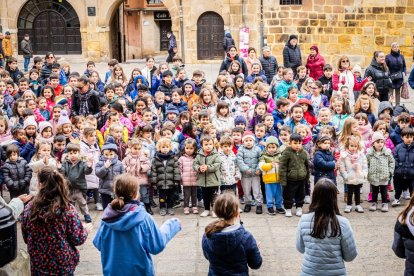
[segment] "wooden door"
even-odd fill
[[[197,51],[199,60],[218,60],[223,59],[224,53],[223,49],[224,27],[224,22],[222,18],[219,14],[212,12],[206,12],[199,17],[197,24]]]
[[[171,20],[161,20],[159,21],[160,31],[160,51],[166,51],[168,50],[169,40],[167,36],[167,32],[172,30],[171,29],[172,24]]]
[[[56,54],[67,54],[66,43],[66,33],[65,22],[62,16],[61,15],[54,12],[49,12],[50,36],[51,46],[50,50]]]
[[[51,51],[50,44],[49,20],[49,15],[48,17],[49,11],[48,13],[47,11],[42,13],[37,16],[34,22],[34,31],[35,35],[31,38],[33,41],[34,52],[37,53],[45,53]]]

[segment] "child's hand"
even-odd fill
[[[203,172],[207,171],[208,167],[207,165],[201,165],[200,167],[200,171]]]
[[[24,204],[31,200],[33,196],[31,195],[23,194],[18,197]]]
[[[260,170],[256,170],[255,173],[255,175],[260,175]]]
[[[93,156],[89,156],[87,160],[87,165],[88,167],[92,167],[94,159],[93,160]]]
[[[246,175],[250,176],[252,173],[250,170],[247,170],[246,173]]]
[[[282,126],[282,124],[281,123],[277,123],[277,127],[279,130]]]
[[[70,142],[72,143],[76,143],[76,139],[71,135],[69,137]]]
[[[47,165],[49,164],[49,160],[48,156],[45,156],[43,159],[44,164]]]
[[[165,100],[168,101],[170,101],[171,97],[170,99],[170,96],[165,96]]]
[[[262,141],[258,144],[265,146],[266,146],[266,142],[264,141]]]
[[[135,113],[133,113],[131,117],[132,117],[132,121],[136,121],[137,119],[137,114]]]
[[[111,160],[109,159],[107,159],[104,164],[105,168],[109,168],[111,165]]]

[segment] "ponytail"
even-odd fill
[[[122,197],[116,197],[113,201],[112,199],[111,206],[112,208],[116,210],[121,210],[124,206],[125,204],[124,197],[120,196]]]
[[[205,231],[207,238],[210,238],[212,235],[213,234],[217,232],[221,232],[222,230],[230,225],[226,220],[220,219],[220,220],[213,222],[206,226]]]
[[[124,173],[116,177],[114,181],[114,185],[113,190],[114,190],[115,198],[110,204],[114,210],[122,210],[126,203],[132,201],[137,194],[139,185],[138,184],[138,179],[134,176],[128,173]]]

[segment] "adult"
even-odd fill
[[[41,81],[44,82],[48,80],[52,72],[52,66],[55,62],[56,64],[56,58],[53,52],[46,52],[44,63],[41,70],[40,77]]]
[[[4,37],[3,33],[0,33],[0,67],[3,67],[4,65],[4,53],[2,44]]]
[[[339,91],[343,85],[348,88],[350,102],[355,102],[353,90],[360,91],[365,83],[371,79],[366,77],[362,82],[358,82],[356,75],[352,71],[350,60],[347,56],[341,56],[338,62],[337,68],[338,70],[333,74],[332,79],[332,84],[334,91]]]
[[[268,82],[269,86],[277,72],[278,65],[277,61],[275,57],[271,55],[271,50],[269,46],[264,46],[262,49],[262,55],[259,59],[263,70],[267,79],[267,84]]]
[[[370,66],[366,69],[365,73],[365,77],[371,77],[376,86],[376,88],[379,93],[379,101],[388,101],[391,88],[392,88],[392,82],[390,78],[389,70],[385,60],[385,56],[384,52],[380,51],[375,51]]]
[[[23,39],[20,44],[21,51],[23,52],[24,62],[24,71],[27,72],[28,72],[28,67],[30,62],[30,58],[32,57],[33,52],[32,48],[32,44],[30,40],[30,38],[28,34],[25,34]]]
[[[6,63],[11,56],[12,58],[13,51],[11,37],[11,35],[9,31],[7,31],[6,33],[5,31],[5,36],[2,41],[2,45],[4,58]]]
[[[228,72],[230,68],[231,63],[235,60],[240,62],[241,68],[241,70],[244,75],[245,79],[246,79],[248,75],[248,71],[246,63],[243,58],[239,57],[236,46],[232,45],[228,48],[228,50],[227,54],[222,63],[220,67],[220,73],[224,71]]]
[[[251,67],[253,63],[259,63],[260,65],[260,61],[257,57],[257,53],[255,48],[253,47],[249,47],[248,50],[248,55],[244,60],[246,64],[248,72],[248,75],[251,75],[252,73],[252,69]]]
[[[178,51],[177,47],[177,43],[175,35],[170,31],[168,31],[167,34],[167,38],[169,39],[168,50],[168,54],[169,54],[166,61],[167,62],[171,63],[173,58]]]
[[[337,189],[335,184],[330,180],[326,178],[322,178],[315,185],[312,198],[312,202],[309,208],[309,213],[302,216],[297,228],[296,245],[297,250],[304,255],[301,271],[301,275],[346,275],[346,271],[344,261],[349,262],[355,259],[357,255],[356,246],[351,226],[347,218],[341,216],[338,208],[337,197]]]
[[[391,44],[391,52],[386,57],[386,63],[388,67],[390,73],[390,77],[392,81],[392,88],[390,91],[390,97],[395,90],[395,104],[397,107],[400,103],[400,98],[401,88],[404,82],[404,78],[406,74],[406,64],[404,56],[400,53],[399,44],[395,42]]]
[[[89,115],[97,115],[100,111],[100,106],[99,93],[91,89],[90,84],[90,79],[85,76],[83,76],[78,79],[78,90],[73,93],[72,97],[71,116],[76,116],[81,115],[85,117]]]
[[[324,72],[323,69],[325,65],[325,61],[324,57],[320,55],[318,47],[316,45],[312,45],[310,49],[310,53],[307,59],[306,67],[308,71],[309,77],[310,77],[316,80],[323,76]]]
[[[154,74],[154,73],[157,69],[155,65],[155,60],[152,56],[148,56],[146,59],[146,67],[141,70],[141,75],[145,77],[147,81],[148,85],[148,87],[151,91],[152,85],[152,78]]]
[[[296,76],[297,73],[297,67],[301,66],[302,64],[302,60],[300,47],[298,45],[298,39],[297,35],[290,35],[288,40],[283,50],[283,59],[284,67],[287,68],[291,68]]]
[[[225,35],[223,41],[223,47],[225,52],[227,52],[228,48],[233,45],[235,45],[235,42],[231,35],[230,31],[226,30],[225,33]]]

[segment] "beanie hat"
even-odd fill
[[[184,94],[184,89],[186,85],[190,85],[192,88],[193,93],[195,91],[195,87],[193,83],[189,80],[188,80],[184,82],[183,88],[183,92]]]
[[[245,102],[250,103],[248,104],[252,105],[252,98],[248,96],[241,96],[239,101],[241,102],[239,103]]]
[[[279,146],[279,142],[277,138],[273,136],[269,136],[266,140],[266,147],[271,144],[275,144],[278,148]]]
[[[57,126],[60,126],[64,124],[71,124],[71,120],[70,122],[68,114],[66,110],[62,110],[60,114],[59,120],[58,121]]]
[[[294,34],[291,34],[289,37],[288,41],[290,42],[292,39],[298,39],[298,36]]]
[[[247,125],[247,122],[245,117],[241,115],[239,115],[235,117],[234,122],[235,125],[242,124]]]
[[[38,126],[35,120],[31,115],[30,117],[29,117],[26,119],[24,121],[23,129],[25,129],[29,126],[35,126],[36,130]]]
[[[385,140],[385,139],[382,133],[377,131],[373,133],[372,138],[372,144],[377,141],[380,140]]]
[[[168,114],[173,113],[177,115],[179,114],[179,112],[176,106],[172,104],[169,104],[166,109],[166,114]]]
[[[62,106],[69,103],[68,102],[68,101],[66,97],[61,95],[57,97],[56,96],[55,101],[56,105],[62,105]]]
[[[362,70],[360,65],[356,64],[355,66],[354,64],[352,71],[353,73],[357,72],[362,73]]]
[[[102,147],[101,152],[105,151],[103,150],[107,150],[114,151],[117,155],[117,148],[116,144],[112,142],[109,140],[107,140]]]
[[[242,138],[242,142],[244,142],[245,139],[249,138],[253,139],[254,142],[255,138],[254,134],[250,131],[246,131],[245,133],[244,131],[244,134]]]
[[[310,47],[311,50],[315,50],[318,54],[319,52],[319,50],[317,46],[315,45],[314,45]]]
[[[51,127],[53,130],[53,128],[50,122],[47,121],[43,121],[39,123],[39,133],[41,134],[45,128],[46,129],[47,127]]]

